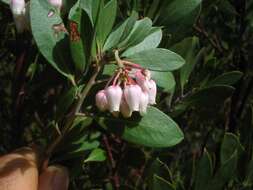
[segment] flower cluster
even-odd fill
[[[148,105],[152,105],[156,103],[156,97],[157,89],[155,81],[151,79],[151,75],[150,71],[142,68],[138,65],[134,64],[135,65],[131,64],[126,67],[118,69],[112,77],[108,82],[105,89],[99,91],[96,95],[96,105],[100,111],[105,111],[109,110],[114,116],[118,116],[119,112],[121,113],[123,117],[127,118],[131,117],[133,111],[137,111],[142,115],[146,113],[147,107]]]

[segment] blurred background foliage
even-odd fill
[[[137,0],[118,0],[116,23],[120,23],[134,12],[138,13],[139,18],[149,17],[153,22],[155,26],[161,26],[163,33],[162,41],[159,47],[167,48],[179,54],[186,60],[186,64],[179,70],[164,76],[158,74],[157,81],[163,87],[159,93],[157,107],[177,121],[184,133],[185,138],[182,142],[172,148],[158,149],[147,148],[131,144],[100,128],[96,122],[81,118],[77,120],[71,132],[57,149],[50,162],[62,164],[69,167],[71,176],[71,189],[139,189],[162,190],[183,190],[190,189],[199,190],[240,189],[249,190],[253,188],[253,134],[252,105],[253,69],[252,65],[253,57],[253,0],[247,0]],[[58,109],[66,109],[58,105],[68,104],[69,96],[74,97],[77,89],[65,93],[69,87],[62,76],[51,67],[40,53],[31,39],[31,34],[17,35],[9,7],[4,1],[0,5],[0,110],[0,153],[5,154],[16,148],[29,144],[37,144],[44,148],[50,140],[52,132],[58,130],[56,114]],[[65,8],[66,12],[74,4],[67,1]],[[85,104],[90,105],[91,96]],[[99,162],[89,162],[90,159]]]

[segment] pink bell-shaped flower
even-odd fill
[[[11,0],[10,3],[10,8],[12,12],[13,15],[17,16],[24,15],[25,13],[25,0]]]
[[[148,103],[149,105],[149,97],[148,92],[143,92],[141,93],[140,106],[140,110],[139,110],[141,115],[144,116],[142,115],[146,114]]]
[[[53,6],[59,9],[62,7],[62,0],[48,0],[49,3]]]
[[[106,95],[105,90],[100,90],[96,95],[96,105],[100,111],[106,111],[108,108],[108,101]]]
[[[131,118],[132,112],[129,107],[125,99],[126,98],[122,98],[122,99],[120,107],[120,111],[124,118],[129,118],[130,116]]]
[[[139,111],[140,100],[141,96],[141,92],[142,92],[140,87],[137,85],[127,85],[124,89],[124,96],[127,103],[131,111]]]
[[[149,80],[140,72],[142,71],[137,71],[135,74],[135,78],[137,83],[142,89],[144,91],[148,91],[149,87]]]
[[[152,104],[156,104],[156,100],[157,88],[155,81],[151,80],[149,82],[149,88],[147,92],[148,92],[149,98],[149,104],[154,105]]]
[[[120,105],[123,92],[122,91],[121,87],[117,85],[113,85],[109,86],[105,91],[106,91],[106,96],[108,101],[108,105],[110,112],[118,112],[120,108]]]

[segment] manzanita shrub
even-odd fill
[[[252,72],[253,0],[247,0],[127,0],[1,0],[0,8],[1,34],[0,75],[1,79],[0,152],[6,153],[19,147],[35,144],[40,147],[42,163],[59,164],[68,167],[70,175],[70,189],[139,189],[162,190],[192,190],[253,189],[253,148],[252,91],[253,83]]]

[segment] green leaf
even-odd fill
[[[64,137],[65,141],[60,143],[55,152],[58,158],[57,157],[58,162],[60,160],[67,160],[80,157],[87,157],[90,150],[97,149],[100,144],[98,140],[98,135],[89,131],[87,127],[91,125],[93,119],[89,117],[77,117],[74,122],[74,123],[70,129],[69,128],[68,134]]]
[[[112,76],[115,72],[116,68],[117,70],[117,65],[111,64],[107,64],[109,65],[105,65],[103,71],[103,75],[108,77]]]
[[[185,62],[183,58],[177,54],[169,50],[160,48],[154,48],[156,49],[151,49],[139,52],[135,54],[129,56],[125,58],[127,60],[141,65],[142,66],[151,70],[160,71],[172,71],[178,69],[183,66]]]
[[[245,186],[252,186],[253,184],[253,153],[252,153],[250,162],[248,164],[247,171],[245,179],[243,183]]]
[[[126,57],[142,51],[155,48],[160,44],[162,37],[162,30],[159,28],[154,28],[154,32],[153,30],[150,35],[149,35],[140,43],[135,46],[129,48],[121,55],[125,57]]]
[[[84,155],[85,151],[91,150],[96,148],[100,145],[99,141],[94,141],[88,142],[90,141],[85,141],[79,144],[75,145],[72,146],[72,150],[69,150],[69,152],[62,154],[62,155],[58,160],[57,158],[58,162],[60,160],[66,160],[75,158],[80,157],[82,157]]]
[[[142,145],[149,147],[168,147],[173,146],[177,144],[182,141],[183,137],[183,133],[175,122],[168,116],[154,107],[149,107],[147,113],[144,117],[139,117],[136,119],[132,118],[128,119],[119,118],[115,118],[111,116],[105,117],[100,117],[96,118],[97,121],[102,127],[119,135],[124,139],[130,142]]]
[[[229,159],[222,165],[221,166],[216,173],[214,177],[208,184],[205,189],[210,190],[223,190],[224,185],[231,179],[234,177],[236,169],[238,159],[238,155],[236,150]]]
[[[197,60],[197,55],[198,51],[199,41],[197,37],[189,37],[191,38],[187,38],[180,42],[174,45],[171,49],[173,51],[177,53],[182,56],[185,60],[185,64],[184,65],[180,70],[180,83],[182,91],[183,91],[185,85],[188,81],[188,80]]]
[[[117,0],[112,0],[108,2],[99,12],[98,20],[96,26],[96,38],[98,42],[99,48],[100,46],[101,50],[107,37],[111,31],[114,24],[116,18],[117,8]]]
[[[42,54],[55,69],[68,78],[73,82],[73,77],[70,73],[70,71],[67,64],[71,63],[71,56],[67,53],[70,52],[67,47],[69,47],[67,37],[67,33],[63,31],[64,27],[63,22],[59,15],[55,13],[52,17],[47,17],[50,10],[46,3],[41,5],[41,1],[37,0],[30,0],[30,13],[32,33],[36,43],[38,47]]]
[[[205,88],[200,90],[196,92],[191,95],[189,95],[178,104],[174,107],[173,113],[173,117],[175,117],[181,114],[191,107],[202,108],[202,112],[204,108],[205,109],[209,111],[214,112],[218,110],[217,106],[221,106],[227,98],[231,96],[234,90],[234,88],[230,86],[212,86],[214,87]],[[209,116],[210,118],[210,113]]]
[[[236,150],[238,154],[243,151],[243,148],[241,144],[240,143],[239,138],[235,135],[231,133],[226,133],[223,140],[221,147],[221,153],[220,151],[221,159],[220,157],[221,163],[222,164],[224,164],[232,155]]]
[[[117,47],[120,49],[126,49],[126,48],[134,46],[138,44],[143,41],[150,32],[152,28],[152,22],[149,18],[145,18],[137,21],[136,22],[133,28],[130,33],[126,38],[126,39],[121,42]]]
[[[66,151],[69,152],[73,152],[81,147],[83,143],[86,145],[92,143],[92,142],[97,139],[91,139],[90,137],[90,133],[88,137],[88,132],[87,127],[90,126],[93,120],[89,117],[82,117],[78,116],[74,121],[73,124],[69,130],[65,137],[65,141],[60,143],[56,150],[57,152],[66,153]]]
[[[10,2],[10,0],[2,0],[0,1],[6,4],[9,4]]]
[[[151,71],[151,78],[156,82],[157,86],[162,88],[164,91],[168,92],[172,92],[172,91],[174,88],[176,84],[174,76],[171,72],[163,72]]]
[[[220,85],[222,86],[215,86],[207,88],[205,88],[201,90],[186,98],[184,101],[191,105],[212,106],[223,103],[227,97],[231,96],[231,95],[234,90],[234,88],[230,86],[226,86]]]
[[[200,160],[198,161],[196,170],[195,181],[195,185],[194,189],[197,190],[201,190],[205,189],[206,185],[211,178],[212,177],[212,173],[213,171],[211,158],[209,154],[205,149],[204,152]]]
[[[147,17],[151,18],[153,21],[155,17],[159,15],[157,15],[157,10],[161,7],[160,4],[160,0],[153,0],[152,4],[150,5],[146,12],[148,13],[146,13]]]
[[[80,6],[87,14],[88,15],[93,26],[95,26],[95,24],[97,20],[99,9],[101,2],[104,2],[100,0],[81,0],[80,2]]]
[[[104,150],[99,148],[95,149],[90,153],[90,154],[87,159],[84,160],[84,163],[91,162],[95,162],[93,161],[98,162],[105,161],[106,159],[106,154]]]
[[[87,27],[82,25],[82,10],[79,6],[79,1],[77,1],[75,5],[71,8],[69,15],[70,25],[73,25],[71,26],[70,27],[70,47],[71,53],[75,66],[75,67],[79,72],[83,72],[85,68],[86,64],[85,49],[81,35],[81,27]]]
[[[151,189],[156,190],[175,190],[175,189],[172,184],[161,177],[156,175],[154,175],[153,178],[153,188]]]
[[[243,73],[239,71],[230,71],[232,72],[228,72],[221,75],[216,78],[212,81],[210,82],[209,86],[222,85],[232,85],[239,81],[243,75]]]
[[[201,4],[201,0],[172,0],[170,1],[165,1],[159,18],[159,22],[160,24],[165,26],[167,31],[172,34],[172,38],[174,38],[174,40],[182,39],[192,28],[193,24],[194,24],[196,19],[200,12]]]
[[[162,177],[164,179],[170,180],[171,182],[172,178],[172,174],[168,166],[164,163],[158,158],[156,159],[155,159],[148,170],[148,181],[147,179],[149,189],[152,189],[154,180],[153,179],[154,175],[156,175]]]
[[[120,42],[121,42],[128,36],[132,29],[136,21],[136,19],[132,16],[131,16],[122,23],[117,29],[110,33],[109,37],[107,39],[103,48],[103,51],[106,51],[111,49],[117,47]]]

